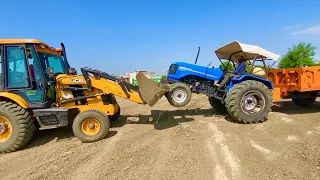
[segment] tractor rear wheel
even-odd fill
[[[292,98],[292,101],[298,106],[302,107],[306,107],[310,106],[315,102],[316,98],[317,97],[312,97],[308,98]]]
[[[225,105],[218,100],[218,99],[211,97],[209,97],[209,102],[210,104],[217,113],[226,113],[227,111]]]
[[[15,151],[21,148],[29,142],[33,135],[35,129],[34,122],[29,113],[29,112],[20,106],[14,103],[6,101],[1,101],[0,104],[0,153],[7,153]]]
[[[183,83],[174,83],[167,94],[166,95],[167,98],[169,103],[173,106],[178,107],[182,107],[186,105],[190,102],[192,94],[191,90],[189,86]]]
[[[110,125],[109,119],[107,115],[101,111],[99,110],[93,109],[89,109],[78,114],[75,119],[72,127],[74,135],[82,142],[84,143],[89,142],[94,142],[102,139],[106,137],[109,131]]]
[[[235,120],[241,123],[256,123],[266,121],[268,114],[271,110],[272,104],[272,93],[269,88],[262,83],[257,81],[252,80],[248,80],[237,84],[231,88],[230,92],[227,94],[226,103],[227,110],[230,116]]]

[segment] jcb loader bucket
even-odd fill
[[[167,93],[169,91],[170,87],[168,84],[162,84],[154,81],[148,78],[141,72],[139,72],[136,76],[137,81],[140,93],[142,100],[150,106],[153,106],[157,101],[161,99],[161,97]]]

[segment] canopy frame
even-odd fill
[[[239,63],[236,56],[234,57],[235,54],[243,53],[243,57],[244,57],[246,62],[247,60],[251,66],[250,71],[251,74],[253,71],[253,67],[256,61],[262,61],[263,63],[264,68],[266,72],[266,77],[269,72],[274,64],[279,59],[280,55],[276,54],[275,54],[257,46],[256,46],[240,43],[238,41],[234,41],[230,43],[215,50],[215,52],[218,58],[222,65],[223,67],[222,59],[228,60],[228,61],[227,67],[223,68],[224,73],[227,69],[231,60],[235,69],[235,62]],[[266,64],[265,60],[270,60],[274,61],[270,67],[269,69]],[[251,63],[250,59],[254,61]]]

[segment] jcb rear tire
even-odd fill
[[[268,114],[271,110],[272,104],[272,93],[269,88],[262,83],[257,81],[252,80],[248,80],[237,84],[231,88],[230,92],[227,94],[226,103],[227,110],[230,116],[235,120],[241,123],[247,124],[248,123],[256,123],[266,121]],[[257,105],[260,104],[261,108],[257,106],[252,107],[249,103],[252,102],[253,106],[255,101]],[[256,111],[259,110],[258,112],[249,113],[249,111]],[[242,104],[247,102],[247,106],[242,106],[245,104]]]
[[[312,105],[312,103],[313,105],[316,99],[316,97],[311,97],[309,98],[292,98],[292,100],[297,106],[304,107],[308,107]]]
[[[168,101],[172,106],[177,107],[182,107],[186,105],[190,102],[192,94],[191,90],[189,86],[183,83],[174,83],[167,94],[166,95],[166,99],[167,97]]]
[[[85,143],[89,142],[93,142],[101,140],[106,137],[109,131],[110,125],[109,119],[107,115],[101,111],[99,110],[93,109],[89,109],[78,114],[74,120],[72,128],[74,134],[81,142]]]
[[[218,99],[211,97],[209,97],[209,102],[210,104],[217,113],[227,113],[227,110],[224,104],[221,103]]]
[[[118,120],[118,119],[120,115],[121,111],[120,107],[119,106],[118,110],[114,115],[110,115],[108,116],[110,121],[112,122]]]
[[[14,103],[6,101],[1,101],[0,104],[0,113],[1,119],[0,121],[7,121],[8,125],[5,126],[11,129],[11,133],[8,138],[3,139],[1,136],[0,143],[0,154],[12,152],[18,150],[24,146],[29,142],[33,135],[35,129],[34,122],[29,113],[29,112],[20,106]],[[9,132],[9,129],[6,131]]]

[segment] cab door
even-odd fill
[[[4,48],[6,60],[6,64],[5,68],[7,76],[5,83],[7,90],[15,93],[19,95],[24,98],[28,102],[30,107],[37,108],[42,108],[46,102],[46,81],[44,77],[44,72],[41,67],[39,61],[32,45],[5,45]]]

